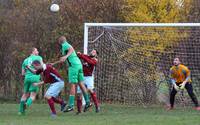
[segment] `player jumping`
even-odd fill
[[[95,67],[97,63],[98,62],[97,57],[98,52],[96,50],[92,50],[89,55],[83,54],[79,52],[77,53],[79,58],[82,60],[84,76],[84,83],[88,90],[88,91],[90,94],[95,105],[96,111],[97,112],[101,111],[100,110],[99,103],[97,98],[96,93],[94,90],[94,78],[93,74]],[[81,92],[79,86],[78,88],[78,92],[77,90],[78,95],[77,100],[77,107],[78,111],[77,114],[81,113],[82,105],[82,97]]]
[[[68,76],[69,82],[71,85],[70,94],[68,104],[68,106],[64,112],[74,111],[74,102],[76,90],[76,85],[78,84],[80,87],[83,93],[84,98],[86,102],[85,108],[85,112],[90,106],[90,101],[87,90],[83,83],[84,78],[83,73],[83,68],[81,62],[76,53],[73,47],[69,44],[64,36],[61,36],[58,41],[59,45],[61,45],[61,50],[63,57],[61,57],[59,61],[57,61],[54,63],[51,64],[54,65],[58,63],[62,63],[65,62],[67,63],[69,67],[68,68]]]

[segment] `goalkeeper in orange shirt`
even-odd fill
[[[195,109],[198,110],[200,110],[200,109],[197,98],[193,91],[193,88],[191,82],[190,71],[185,65],[181,64],[180,60],[178,59],[180,58],[175,58],[173,62],[174,64],[175,65],[171,67],[170,72],[171,79],[173,86],[172,90],[170,94],[170,105],[169,110],[173,109],[174,107],[174,102],[175,96],[177,92],[180,89],[184,89],[184,87],[187,91],[192,100],[195,105]]]

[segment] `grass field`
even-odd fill
[[[25,116],[18,116],[17,114],[18,104],[0,104],[0,125],[200,125],[200,112],[196,111],[189,107],[184,109],[182,108],[178,108],[172,111],[166,111],[162,108],[158,107],[147,108],[115,105],[102,105],[102,109],[100,113],[96,113],[93,111],[86,112],[79,115],[75,115],[75,112],[65,113],[58,112],[58,116],[55,118],[51,118],[49,114],[49,109],[47,104],[34,104],[27,112]],[[57,111],[60,109],[57,107]]]

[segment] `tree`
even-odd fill
[[[138,64],[131,68],[127,74],[129,75],[130,81],[135,81],[135,84],[140,84],[142,90],[144,95],[144,102],[151,100],[153,100],[152,95],[156,95],[156,89],[159,88],[158,85],[159,81],[164,80],[160,76],[164,74],[167,80],[169,67],[170,64],[166,64],[165,66],[161,65],[163,58],[163,56],[166,52],[171,53],[173,52],[173,48],[168,49],[168,48],[179,44],[176,43],[184,42],[183,39],[189,37],[190,34],[184,32],[180,32],[184,29],[165,27],[161,27],[163,28],[157,27],[135,27],[133,28],[129,28],[127,34],[129,37],[130,42],[134,47],[129,49],[128,51],[129,52],[120,57],[128,62],[134,62],[134,64]],[[183,0],[141,0],[143,1],[135,0],[124,0],[124,5],[122,10],[121,17],[127,22],[140,22],[146,23],[144,22],[153,23],[171,23],[184,22],[187,20],[187,16],[190,11],[191,7],[191,1],[187,0],[181,1]],[[139,78],[143,81],[142,82],[137,80],[135,80]],[[140,75],[144,73],[146,75]],[[167,59],[170,60],[170,57]]]
[[[53,13],[49,11],[52,0],[0,0],[0,15],[1,13],[0,22],[0,68],[2,69],[0,72],[1,77],[0,80],[0,96],[7,97],[9,96],[17,98],[20,94],[22,89],[23,82],[20,77],[21,71],[21,64],[24,58],[29,55],[29,48],[33,46],[39,48],[40,54],[44,59],[45,62],[51,62],[55,60],[59,57],[59,48],[56,44],[57,38],[61,35],[65,35],[68,39],[71,44],[75,47],[75,50],[81,51],[83,44],[83,32],[84,22],[111,22],[118,21],[118,13],[121,5],[120,2],[122,0],[104,0],[100,1],[92,0],[59,0],[55,1],[60,5],[60,11],[57,13]],[[61,72],[63,76],[67,76],[65,70],[63,70],[67,68],[61,68],[60,72]]]
[[[135,0],[124,0],[124,4],[122,13],[121,14],[122,18],[124,18],[126,22],[143,22],[162,23],[169,23],[182,22],[186,21],[186,18],[189,12],[190,12],[191,4],[191,0],[148,0],[141,0],[143,1]]]

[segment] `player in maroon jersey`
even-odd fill
[[[90,94],[95,105],[96,111],[97,112],[99,112],[100,111],[99,102],[97,98],[96,93],[94,90],[94,77],[93,75],[95,67],[98,61],[97,58],[98,52],[96,50],[92,50],[89,55],[83,54],[79,52],[77,53],[79,58],[81,59],[83,67],[84,77],[84,83],[87,88],[87,89]],[[80,89],[78,87],[77,93],[78,93],[77,102],[77,106],[78,112],[77,111],[78,115],[81,111],[82,105],[82,98]]]
[[[39,86],[45,83],[49,83],[50,85],[50,86],[46,92],[45,94],[45,98],[46,98],[52,113],[51,114],[52,117],[54,117],[56,116],[56,112],[55,108],[54,103],[57,103],[61,105],[61,111],[63,111],[66,105],[62,99],[58,98],[57,97],[61,91],[64,87],[64,83],[63,79],[56,69],[49,64],[44,64],[42,65],[39,61],[35,60],[37,61],[33,61],[32,65],[33,65],[36,70],[37,71],[31,70],[28,66],[28,69],[37,74],[43,73],[43,79],[44,81],[32,84],[35,86]]]

